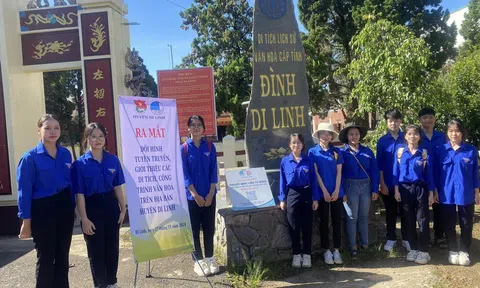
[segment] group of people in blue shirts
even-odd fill
[[[435,129],[435,110],[425,107],[418,114],[422,128],[409,124],[401,132],[402,116],[398,110],[386,111],[385,118],[389,131],[378,141],[376,154],[361,142],[367,134],[367,128],[356,125],[348,125],[338,133],[328,123],[320,123],[312,135],[319,143],[306,154],[304,136],[296,133],[290,135],[288,141],[292,152],[281,160],[279,201],[281,209],[286,211],[292,245],[294,267],[311,267],[312,211],[318,211],[320,218],[321,245],[324,250],[324,259],[327,264],[343,264],[341,255],[342,215],[346,211],[346,230],[351,256],[357,256],[359,248],[368,249],[368,225],[370,204],[381,196],[386,209],[387,239],[384,249],[391,252],[397,242],[396,228],[397,214],[401,215],[402,244],[408,251],[407,260],[420,264],[429,263],[429,206],[433,206],[435,239],[434,244],[448,247],[450,263],[456,265],[470,265],[469,252],[472,240],[474,205],[480,203],[477,149],[466,142],[467,132],[460,119],[448,122],[447,137]],[[84,130],[83,146],[86,153],[72,163],[71,152],[59,145],[60,123],[54,115],[46,114],[39,119],[37,127],[40,140],[36,147],[26,152],[21,159],[17,169],[18,195],[18,216],[23,220],[19,238],[33,238],[37,254],[36,275],[36,287],[68,287],[69,253],[75,216],[74,209],[78,209],[89,258],[94,287],[116,287],[119,250],[119,230],[127,213],[123,187],[125,179],[119,159],[105,150],[107,131],[100,123],[90,123]],[[204,138],[205,124],[201,116],[193,115],[188,120],[189,139],[180,148],[194,244],[194,271],[200,276],[218,273],[219,268],[214,258],[214,242],[218,170],[215,146]],[[460,245],[457,244],[455,229],[458,215],[461,231]],[[329,242],[329,220],[333,226],[333,251]],[[338,139],[345,144],[341,149],[331,145]],[[203,230],[203,251],[200,235]]]
[[[47,114],[38,119],[37,128],[40,140],[36,147],[28,151],[22,156],[17,169],[18,195],[18,215],[22,222],[19,238],[23,239],[32,237],[37,254],[36,273],[36,288],[54,287],[69,288],[69,253],[73,230],[76,207],[79,212],[83,234],[86,243],[94,287],[111,288],[117,287],[117,273],[119,253],[119,231],[126,213],[126,205],[123,188],[125,181],[121,163],[117,157],[105,151],[107,133],[105,127],[99,123],[91,123],[84,129],[83,146],[85,151],[89,148],[87,152],[72,163],[71,152],[57,143],[61,133],[59,120],[53,115]]]
[[[357,256],[360,249],[368,249],[368,224],[371,202],[381,197],[385,207],[387,232],[384,250],[391,251],[397,244],[396,224],[398,214],[401,218],[401,228],[402,244],[408,252],[406,259],[417,264],[427,264],[431,259],[428,250],[432,244],[448,249],[448,262],[454,265],[470,265],[470,252],[475,204],[480,204],[478,165],[478,150],[466,142],[467,132],[462,122],[456,118],[447,124],[447,135],[435,130],[435,110],[424,107],[417,115],[422,126],[408,125],[401,131],[403,116],[398,110],[392,109],[385,113],[388,132],[378,140],[376,154],[361,142],[367,134],[367,128],[348,123],[338,134],[329,123],[320,123],[312,135],[319,143],[305,153],[305,142],[302,134],[294,133],[289,136],[289,146],[292,152],[281,160],[279,201],[281,209],[286,211],[293,251],[292,267],[311,267],[312,214],[317,210],[320,217],[320,231],[324,260],[328,264],[343,264],[340,252],[342,215],[345,209],[346,234],[348,241],[348,249],[353,257]],[[429,206],[433,208],[434,240],[430,241]],[[458,246],[455,229],[458,217],[461,230],[461,238]],[[333,236],[333,251],[329,241],[329,220],[332,224]],[[341,148],[331,145],[338,138],[345,145]]]

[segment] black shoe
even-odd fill
[[[358,250],[354,249],[356,250],[351,250],[350,253],[352,257],[357,257],[358,255]]]

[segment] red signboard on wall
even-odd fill
[[[108,58],[106,59],[85,60],[85,76],[87,97],[88,117],[89,123],[98,122],[102,124],[108,131],[106,149],[113,154],[117,154],[114,108],[112,81],[111,60]]]
[[[6,120],[5,109],[3,88],[1,68],[1,63],[0,65],[0,168],[0,186],[0,195],[12,194],[11,193],[10,173],[9,164],[8,147],[6,125]]]
[[[176,70],[167,70],[157,71],[158,91],[160,98],[165,98],[176,99],[177,103],[177,110],[179,121],[179,129],[181,137],[188,136],[187,122],[189,117],[193,115],[198,115],[203,117],[206,126],[205,135],[216,135],[216,118],[213,70],[210,66],[205,68],[182,69]]]

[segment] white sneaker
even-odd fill
[[[300,268],[301,266],[302,258],[303,257],[299,254],[293,256],[292,265],[295,268]]]
[[[411,250],[407,255],[407,256],[406,260],[412,262],[414,262],[420,252],[417,250]]]
[[[449,259],[448,259],[450,264],[454,265],[458,265],[459,263],[459,254],[458,252],[450,251],[449,252]]]
[[[205,273],[207,276],[211,274],[207,263],[206,263],[204,259],[197,261],[196,263],[195,261],[194,268],[194,272],[199,276],[203,277]],[[203,269],[203,273],[202,271]]]
[[[462,266],[469,266],[470,264],[469,253],[463,252],[459,252],[458,260],[458,264]]]
[[[408,252],[412,251],[411,250],[411,248],[409,242],[409,241],[402,241],[402,246],[405,247]]]
[[[336,264],[343,264],[343,259],[342,261],[341,255],[338,249],[335,249],[333,255],[335,265]]]
[[[207,262],[209,268],[210,274],[215,274],[219,272],[219,268],[217,264],[216,263],[215,259],[213,257],[211,258],[206,258],[206,262]]]
[[[324,260],[326,264],[333,265],[334,263],[333,255],[330,250],[327,250],[324,254]]]
[[[396,241],[388,240],[386,244],[384,245],[384,249],[385,251],[390,252],[396,245],[397,244]]]
[[[311,255],[309,255],[305,254],[304,256],[303,254],[302,263],[302,267],[306,268],[310,268],[312,266],[311,263]]]
[[[415,260],[415,263],[420,264],[427,264],[431,259],[429,253],[425,252],[419,252]]]

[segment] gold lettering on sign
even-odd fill
[[[91,28],[92,33],[93,37],[89,40],[91,40],[91,44],[90,48],[92,52],[98,52],[105,42],[106,40],[106,33],[104,30],[105,28],[103,24],[99,24],[98,22],[101,18],[99,16],[94,23],[89,25]]]
[[[100,117],[104,117],[106,114],[106,109],[102,107],[101,107],[95,111],[97,112],[96,116],[97,118]]]
[[[65,53],[66,52],[70,51],[70,47],[72,46],[73,42],[74,41],[70,41],[67,45],[63,42],[59,42],[58,40],[53,42],[48,42],[44,44],[42,39],[37,45],[32,45],[34,48],[34,55],[32,55],[32,58],[37,59],[42,59],[45,55],[49,53],[60,54],[60,55]]]
[[[273,120],[272,119],[273,125],[273,130],[281,128],[280,123],[277,124],[276,121],[276,108],[271,108],[271,109]]]
[[[295,128],[306,127],[305,122],[305,106],[292,106],[288,107],[282,107],[278,109],[273,107],[268,110],[271,114],[272,122],[270,127],[270,123],[267,124],[267,120],[266,115],[267,110],[263,107],[261,110],[257,109],[251,109],[250,111],[252,123],[252,131],[267,130],[271,129],[274,130],[286,128]]]
[[[97,71],[93,73],[93,80],[99,80],[104,79],[103,75],[103,71],[102,71],[99,69],[97,69]]]
[[[41,23],[44,24],[58,24],[62,26],[69,25],[73,24],[73,20],[72,17],[78,17],[76,13],[72,12],[71,12],[67,14],[67,18],[65,18],[65,14],[64,16],[63,12],[61,17],[54,14],[49,13],[47,16],[43,16],[40,14],[30,14],[28,17],[29,21],[24,23],[26,24],[24,25],[31,25],[35,20],[35,25],[37,25]]]
[[[304,116],[304,106],[297,106],[295,107],[296,115],[296,119],[297,127],[305,127]],[[300,113],[299,111],[300,108]],[[300,123],[302,124],[299,124]]]
[[[105,89],[101,88],[103,89],[100,89],[96,88],[94,92],[94,97],[98,99],[103,99],[105,95]]]
[[[261,89],[261,97],[273,96],[296,96],[295,80],[296,74],[274,74],[274,70],[270,67],[269,69],[272,74],[268,75],[260,75]]]

